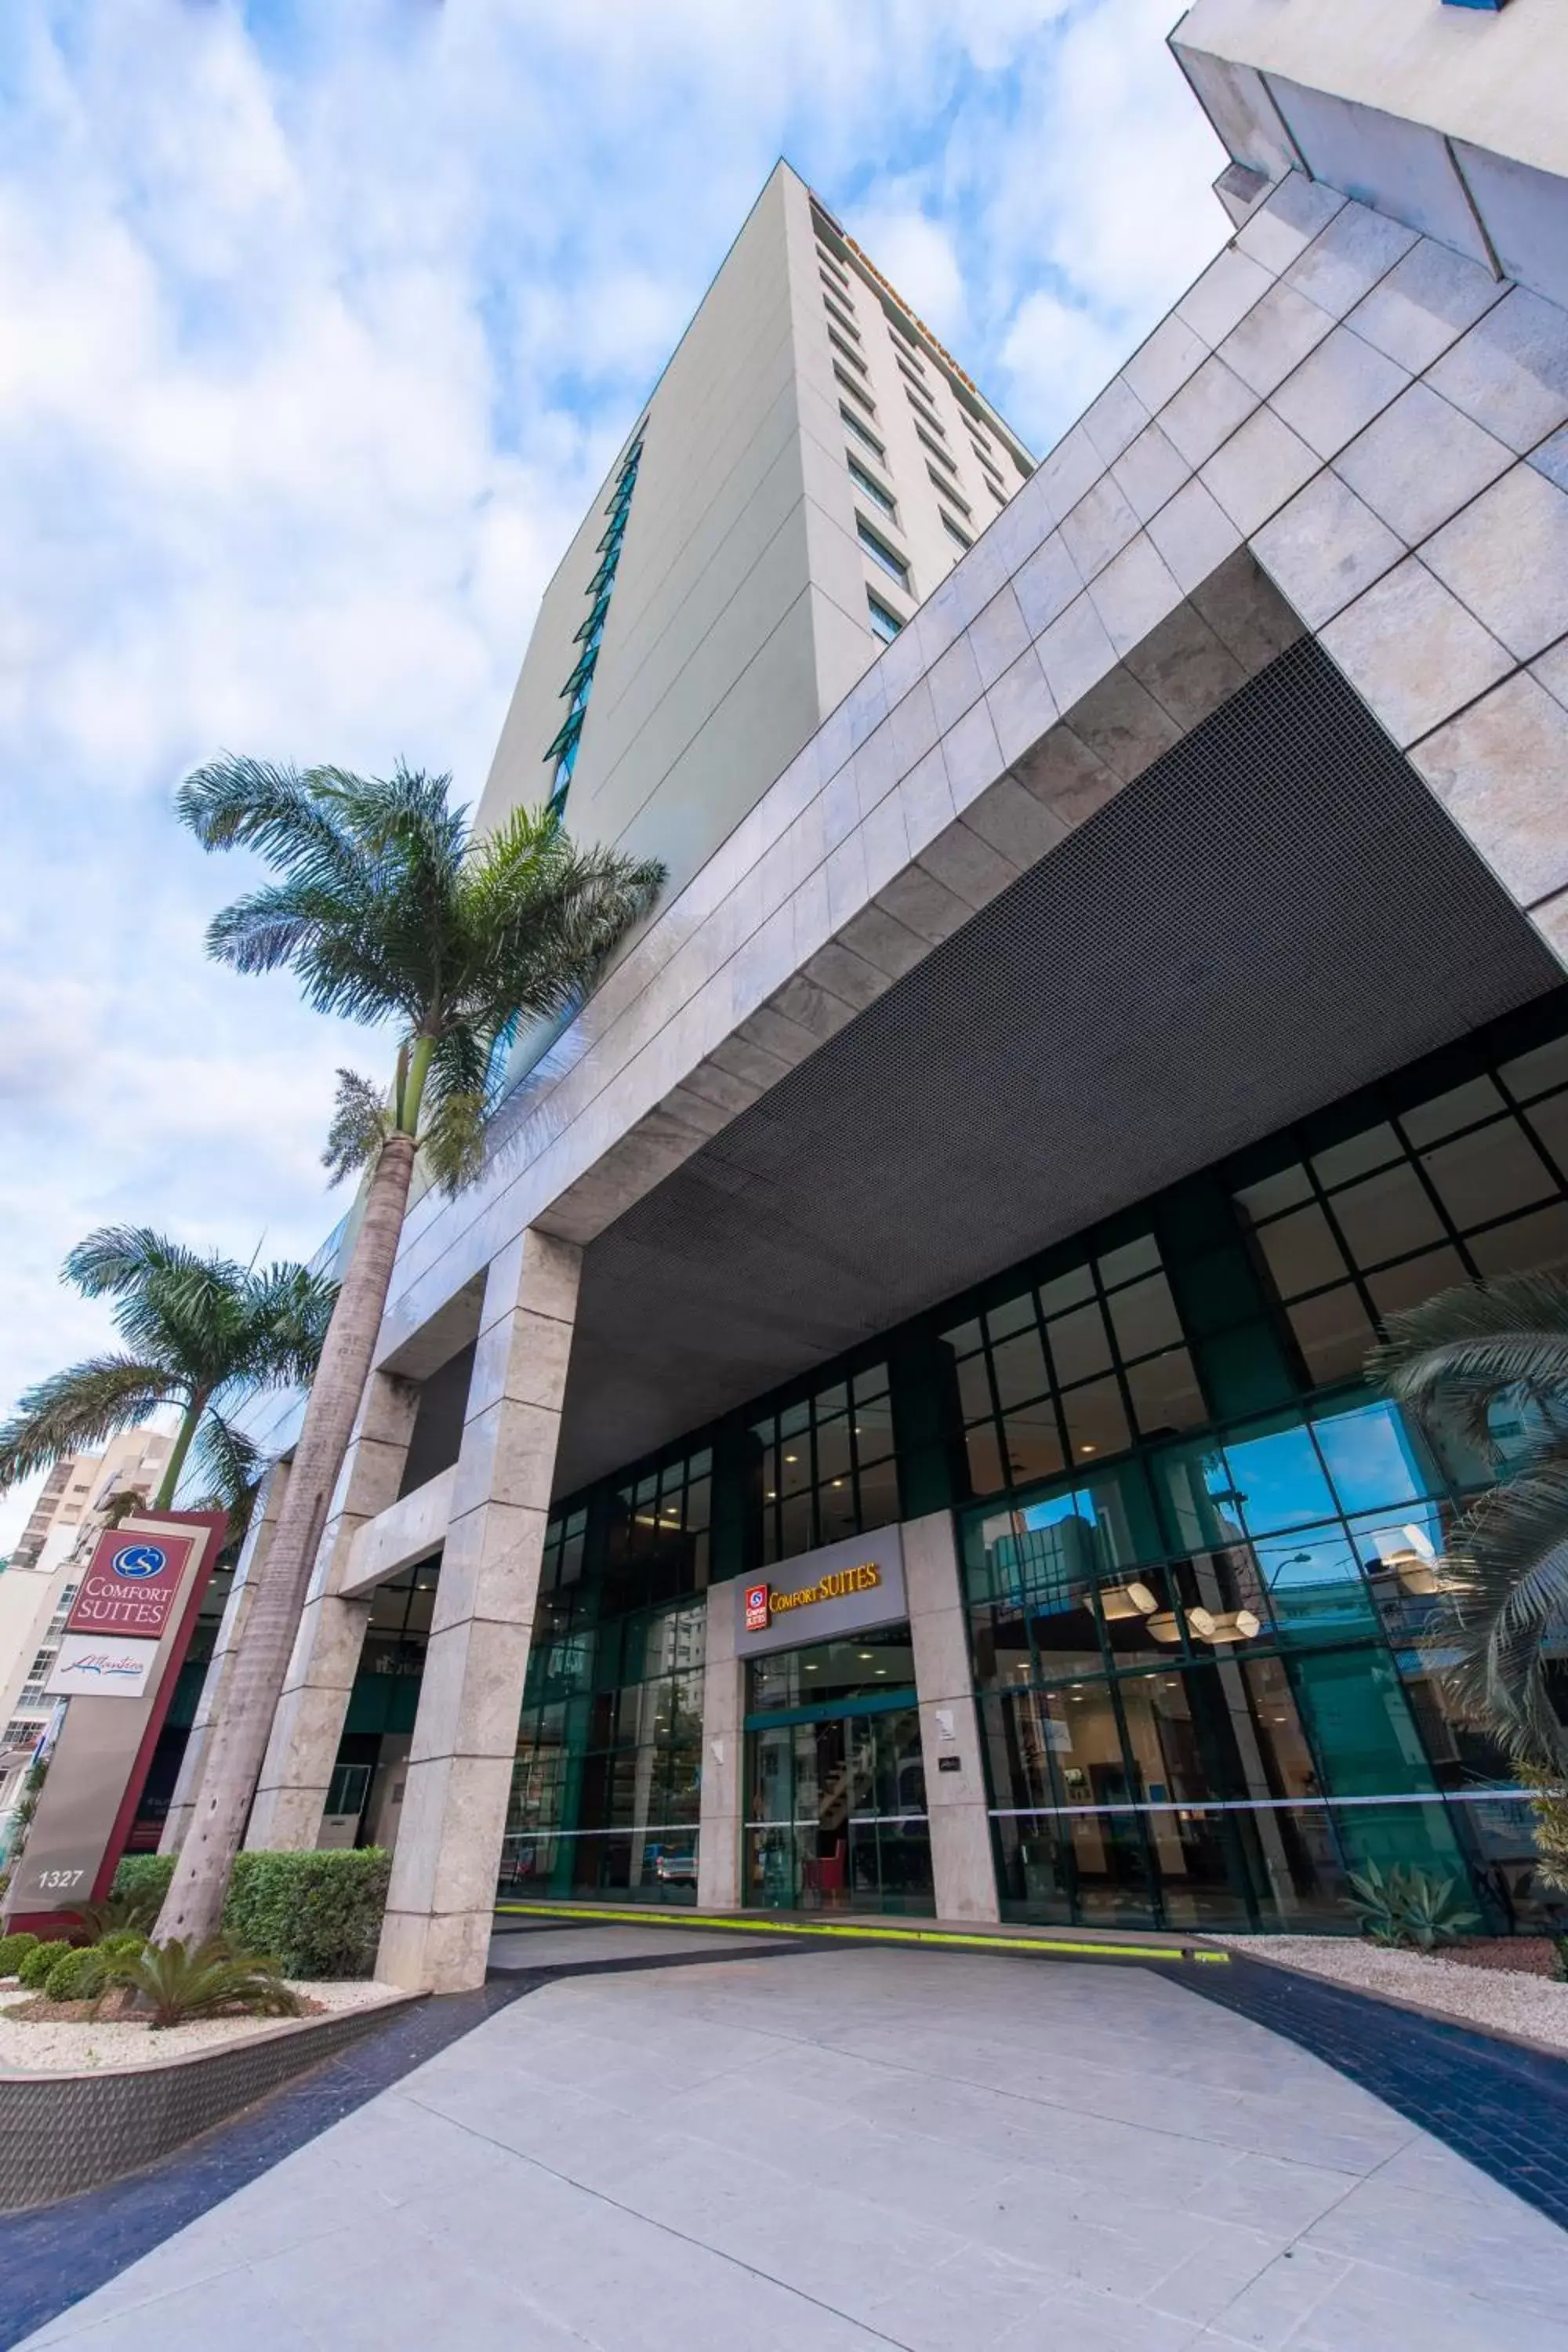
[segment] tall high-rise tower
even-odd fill
[[[573,836],[662,858],[669,871],[667,902],[697,870],[1030,474],[1029,455],[956,363],[786,163],[777,165],[622,448],[545,593],[480,807],[481,824],[553,794],[568,803]]]

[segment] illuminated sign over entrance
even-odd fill
[[[899,1622],[907,1615],[900,1530],[893,1527],[846,1540],[779,1565],[769,1580],[757,1580],[737,1587],[737,1652],[743,1656],[826,1640]]]

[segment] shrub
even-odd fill
[[[172,1880],[176,1858],[173,1855],[142,1853],[123,1857],[116,1869],[110,1891],[110,1899],[136,1903],[149,1909],[153,1920],[164,1899]]]
[[[99,1945],[78,1947],[62,1947],[48,1970],[41,1989],[50,2000],[62,2001],[93,1999],[104,1990],[112,1958]]]
[[[274,1961],[237,1948],[221,1937],[192,1948],[174,1938],[163,1947],[148,1944],[137,1954],[110,1964],[105,1985],[131,1987],[152,2009],[151,2024],[155,2031],[225,2011],[258,2015],[291,2016],[300,2014],[300,2001],[282,1980]]]
[[[224,1931],[247,1948],[277,1954],[283,1975],[302,1979],[367,1976],[374,1965],[390,1874],[390,1853],[379,1848],[299,1853],[248,1852],[238,1856],[224,1916]]]
[[[27,1953],[36,1947],[39,1939],[33,1933],[23,1931],[0,1937],[0,1977],[9,1977],[16,1974],[21,1962]]]
[[[223,1917],[223,1933],[246,1948],[277,1954],[282,1974],[296,1980],[366,1975],[373,1969],[390,1874],[391,1854],[379,1848],[283,1853],[243,1852],[237,1859]],[[162,1903],[174,1867],[172,1856],[134,1856],[122,1861],[114,1877],[112,1895]]]
[[[62,1955],[74,1948],[63,1939],[35,1942],[34,1948],[24,1956],[16,1971],[21,1986],[35,1990],[42,1990],[54,1965]]]
[[[1458,1881],[1396,1864],[1384,1873],[1375,1862],[1369,1862],[1362,1873],[1351,1874],[1349,1902],[1370,1941],[1389,1948],[1415,1948],[1430,1953],[1440,1942],[1456,1939],[1466,1929],[1479,1924],[1477,1913],[1464,1906]]]

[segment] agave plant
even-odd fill
[[[1479,1924],[1479,1916],[1464,1904],[1458,1880],[1395,1864],[1386,1873],[1373,1860],[1359,1873],[1350,1874],[1350,1906],[1357,1915],[1370,1941],[1387,1948],[1415,1948],[1427,1953]]]
[[[106,1989],[128,1987],[151,2012],[150,2024],[155,2031],[226,2011],[268,2016],[296,2016],[301,2012],[301,2001],[283,1980],[273,1960],[232,1947],[220,1936],[191,1947],[176,1939],[124,1955],[110,1970]]]

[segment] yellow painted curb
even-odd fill
[[[672,1911],[540,1903],[500,1902],[494,1906],[497,1916],[547,1917],[561,1921],[711,1929],[722,1932],[862,1940],[1085,1958],[1228,1964],[1230,1953],[1180,1946],[1123,1945],[1056,1938],[969,1935],[955,1930],[910,1928],[886,1924],[857,1925],[779,1919],[775,1916],[741,1917]]]

